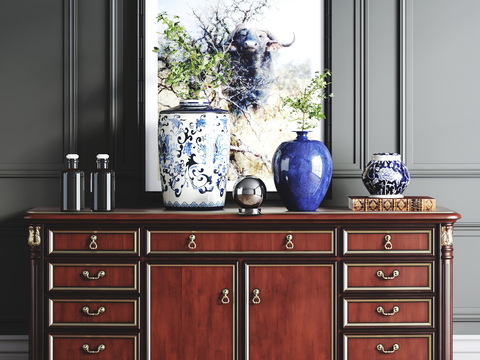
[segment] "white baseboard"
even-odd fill
[[[28,360],[28,336],[24,335],[8,335],[4,336],[0,336],[0,360]],[[480,335],[454,335],[453,342],[454,360],[476,360],[480,359]]]
[[[480,359],[480,335],[453,335],[453,344],[454,360],[476,360]]]

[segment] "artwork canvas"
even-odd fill
[[[214,94],[211,106],[230,110],[231,147],[228,180],[230,190],[236,180],[245,175],[255,175],[265,182],[268,191],[275,191],[271,166],[274,151],[282,142],[295,138],[296,124],[285,118],[285,113],[281,111],[282,98],[303,90],[317,71],[323,71],[323,2],[310,0],[198,0],[181,0],[177,1],[149,0],[146,5],[146,119],[145,123],[146,139],[146,191],[160,191],[156,129],[159,111],[177,106],[179,99],[163,86],[164,68],[161,51],[164,41],[162,24],[156,23],[155,18],[158,13],[165,12],[171,17],[176,16],[192,38],[196,39],[208,51],[221,51],[229,56],[229,78],[226,84]],[[312,132],[309,138],[322,140],[322,127],[320,123]],[[155,47],[159,47],[159,53],[148,52]]]

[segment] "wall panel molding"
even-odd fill
[[[402,78],[404,89],[402,102],[404,115],[402,126],[404,130],[403,149],[404,160],[412,175],[417,177],[434,178],[453,178],[480,177],[480,157],[477,152],[471,153],[472,145],[477,142],[476,133],[479,129],[474,122],[467,120],[476,118],[472,106],[476,106],[478,93],[472,92],[472,75],[468,70],[474,68],[480,59],[480,50],[476,47],[472,47],[469,42],[460,40],[480,31],[477,19],[474,14],[480,10],[479,4],[467,11],[467,6],[443,0],[437,3],[435,7],[428,6],[426,1],[401,0],[403,17],[402,37],[404,42],[402,60],[404,64]],[[449,27],[443,25],[454,18]],[[456,71],[449,76],[449,69]],[[429,26],[425,26],[427,18]],[[457,16],[451,15],[458,11]]]

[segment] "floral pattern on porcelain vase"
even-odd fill
[[[410,175],[408,169],[401,160],[401,155],[394,153],[375,153],[372,156],[370,161],[365,168],[362,175],[362,181],[369,192],[371,197],[389,198],[396,197],[403,197],[402,193],[403,193],[410,181]]]
[[[205,102],[180,101],[180,106],[169,110],[160,112],[158,127],[158,136],[160,176],[162,182],[163,198],[164,204],[167,209],[214,210],[223,208],[225,201],[230,145],[229,118],[228,111],[212,108]]]

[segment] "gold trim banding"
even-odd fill
[[[433,327],[432,314],[433,310],[432,303],[433,299],[397,299],[399,298],[392,299],[388,299],[384,298],[380,299],[344,299],[344,307],[343,311],[344,317],[344,323],[343,325],[345,328],[350,327],[381,327],[404,326],[426,326]],[[398,322],[368,322],[348,323],[348,303],[379,303],[381,302],[394,302],[403,303],[407,302],[411,303],[416,302],[420,303],[423,302],[428,302],[428,322],[424,323],[420,322],[410,322],[406,323]]]
[[[432,248],[433,240],[432,234],[433,230],[407,230],[403,231],[399,230],[353,230],[343,229],[343,235],[344,253],[345,255],[354,254],[360,255],[361,254],[380,254],[384,255],[393,254],[433,254]],[[383,234],[387,235],[396,234],[414,234],[417,233],[428,233],[428,250],[384,250],[386,249],[378,250],[348,250],[348,234]]]
[[[151,234],[183,234],[187,233],[196,235],[201,234],[284,234],[285,236],[293,234],[331,234],[330,246],[331,250],[315,251],[305,250],[307,251],[291,251],[291,249],[285,248],[286,249],[281,251],[269,250],[257,250],[251,251],[239,250],[225,251],[205,250],[207,251],[199,250],[195,250],[195,253],[202,254],[273,254],[277,255],[294,254],[300,255],[301,254],[334,254],[335,248],[335,230],[303,231],[186,231],[159,231],[146,229],[146,255],[161,254],[192,254],[193,250],[175,250],[153,251],[151,249]]]

